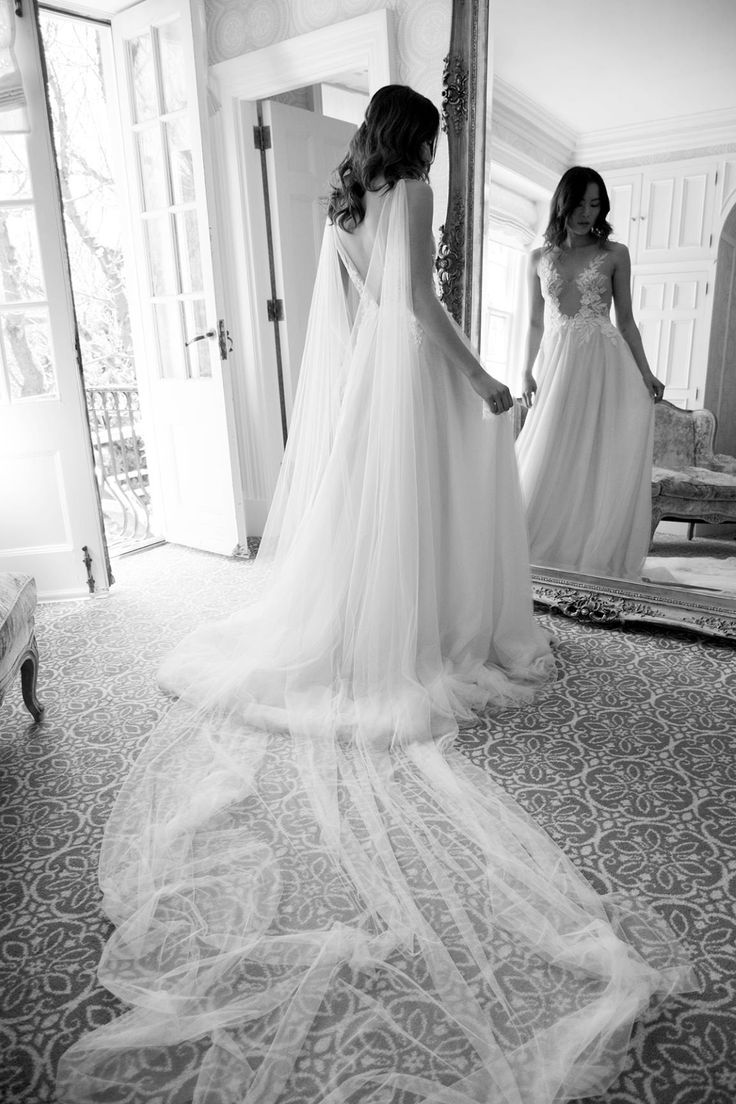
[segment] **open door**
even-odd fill
[[[207,147],[207,108],[204,6],[196,0],[145,0],[112,19],[113,44],[120,105],[129,205],[134,307],[131,313],[141,403],[150,455],[152,497],[157,531],[170,541],[229,555],[238,541],[238,465],[227,372],[228,336],[223,313],[218,308],[208,192],[211,185]]]
[[[262,106],[264,124],[268,129],[264,143],[268,170],[268,182],[277,288],[282,289],[284,339],[280,343],[283,365],[284,402],[287,424],[290,419],[306,335],[309,311],[327,214],[330,174],[343,158],[356,129],[355,124],[274,101],[265,101]]]
[[[0,570],[34,575],[41,598],[67,598],[108,591],[109,582],[106,551],[94,472],[69,273],[57,169],[52,147],[35,6],[26,2],[22,16],[16,16],[14,50],[27,101],[29,133],[0,134],[0,454]]]

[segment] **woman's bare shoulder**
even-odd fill
[[[431,223],[433,218],[433,192],[428,182],[416,179],[404,178],[402,182],[405,188],[407,207],[409,216],[413,223],[422,225],[427,222]]]
[[[616,259],[621,259],[628,258],[629,254],[628,248],[624,243],[609,239],[605,244],[605,250],[611,254]]]
[[[412,178],[403,178],[402,182],[406,190],[407,198],[410,204],[421,206],[429,205],[433,204],[433,192],[430,184],[424,180]]]

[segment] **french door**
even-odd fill
[[[92,457],[56,165],[53,150],[42,69],[40,41],[35,7],[28,2],[16,18],[15,53],[27,100],[29,133],[0,135],[0,463],[0,570],[34,575],[41,598],[68,598],[107,591],[109,584],[106,550]]]
[[[228,369],[229,336],[223,312],[219,310],[211,243],[214,239],[208,194],[212,186],[206,142],[207,125],[206,57],[204,46],[204,5],[195,0],[144,0],[112,19],[113,45],[120,103],[131,244],[132,323],[141,405],[147,431],[156,529],[171,541],[226,554],[238,543],[238,471]]]

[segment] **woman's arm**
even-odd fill
[[[526,362],[522,380],[522,396],[527,407],[531,407],[537,387],[532,371],[541,343],[544,331],[544,302],[538,270],[538,266],[542,250],[537,248],[530,255],[527,273],[528,296],[529,302],[529,322],[526,351]]]
[[[630,287],[631,281],[631,267],[629,251],[625,245],[615,244],[614,265],[612,278],[613,298],[617,328],[627,342],[650,396],[657,402],[663,398],[664,386],[658,378],[651,372],[643,346],[639,330],[633,316]]]
[[[433,217],[433,195],[429,185],[421,181],[406,181],[408,209],[412,297],[414,313],[419,323],[429,336],[447,356],[451,364],[461,371],[475,390],[488,404],[493,413],[500,414],[514,406],[509,388],[488,374],[465,336],[455,325],[437,297],[433,281],[432,231]]]

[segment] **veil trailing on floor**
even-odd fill
[[[267,569],[260,597],[224,622],[198,627],[162,664],[160,683],[177,697],[124,786],[106,831],[100,871],[105,910],[117,926],[100,963],[100,981],[130,1007],[120,1018],[82,1038],[61,1059],[59,1097],[69,1103],[224,1104],[540,1104],[601,1091],[618,1072],[634,1018],[651,1002],[687,984],[687,966],[662,922],[595,894],[555,845],[485,773],[472,765],[453,744],[459,727],[481,708],[499,709],[529,697],[554,671],[548,643],[532,618],[527,554],[509,418],[483,419],[481,401],[420,327],[412,311],[406,185],[401,181],[384,199],[369,270],[359,274],[333,226],[325,231],[290,439],[261,552]]]

